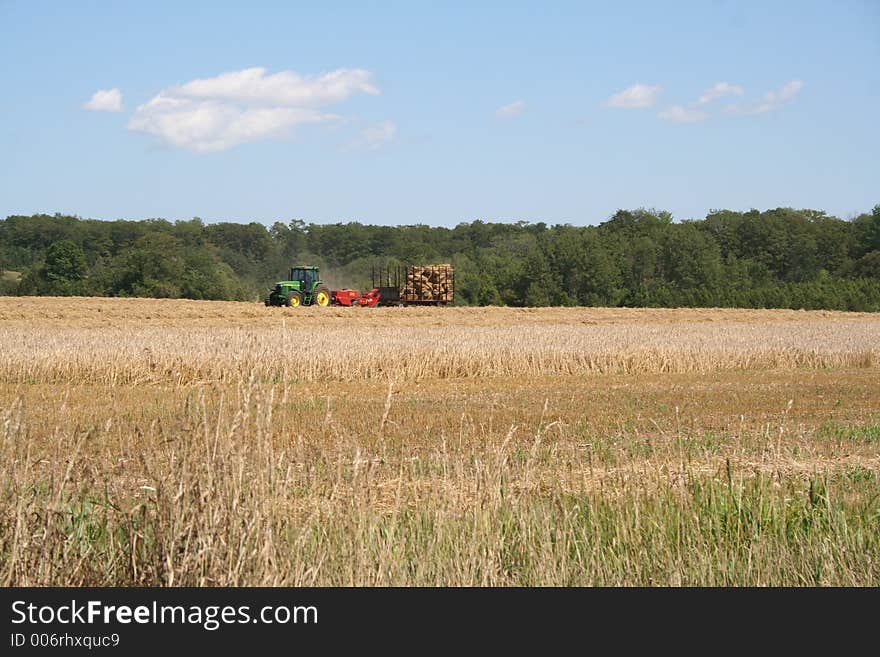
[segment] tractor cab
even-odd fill
[[[288,306],[297,307],[301,305],[316,305],[324,307],[330,305],[331,297],[330,291],[321,281],[318,267],[310,266],[291,267],[288,280],[279,282],[271,289],[265,300],[265,306]]]
[[[311,291],[315,283],[319,282],[319,271],[317,267],[294,267],[290,269],[289,281],[298,281],[300,284],[300,289],[306,291],[312,292]]]

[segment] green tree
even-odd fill
[[[665,278],[676,290],[691,291],[701,289],[711,296],[717,290],[721,278],[722,264],[719,246],[693,223],[684,223],[670,227],[664,242],[662,256],[662,269],[665,274]]]
[[[370,283],[370,271],[375,264],[451,262],[456,265],[457,303],[474,304],[705,305],[877,309],[880,280],[880,208],[879,204],[851,221],[843,221],[820,210],[783,208],[742,213],[715,209],[703,220],[674,222],[669,212],[645,209],[620,210],[599,226],[549,226],[545,223],[472,221],[448,228],[417,223],[401,226],[375,226],[352,222],[322,225],[299,219],[273,225],[222,223],[205,225],[199,218],[173,223],[163,219],[101,221],[62,215],[11,216],[0,220],[0,265],[23,276],[5,281],[3,290],[29,294],[83,294],[173,296],[197,298],[262,298],[267,285],[283,276],[292,264],[316,264],[334,285],[362,288]]]
[[[70,240],[61,240],[50,245],[46,252],[46,257],[43,269],[43,277],[45,282],[43,288],[49,294],[63,295],[80,294],[83,290],[80,283],[86,276],[86,260],[82,248]]]

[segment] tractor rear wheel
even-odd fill
[[[301,306],[302,302],[302,295],[296,290],[289,292],[286,298],[286,305],[292,307],[297,307]]]
[[[331,295],[329,289],[323,286],[320,286],[316,288],[314,296],[314,303],[321,307],[325,307],[330,305],[331,299]]]

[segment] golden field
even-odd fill
[[[262,381],[426,380],[480,377],[682,372],[803,367],[873,367],[880,352],[880,323],[875,316],[853,313],[735,310],[441,308],[269,308],[252,303],[125,299],[18,298],[0,303],[0,342],[9,346],[0,357],[0,377],[9,382],[29,381],[111,384],[232,382],[253,376]]]
[[[176,585],[876,585],[880,582],[880,316],[854,313],[717,309],[265,308],[262,304],[173,300],[0,297],[0,583],[15,584]]]

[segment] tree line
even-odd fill
[[[206,223],[199,219],[171,222],[163,219],[102,221],[63,215],[8,216],[0,225],[0,294],[130,296],[240,300],[259,300],[273,281],[284,279],[290,265],[320,265],[323,277],[332,287],[368,288],[372,266],[402,263],[423,264],[450,262],[456,267],[456,304],[528,306],[563,305],[672,307],[679,306],[760,307],[880,311],[880,210],[880,205],[848,221],[817,210],[711,211],[704,219],[676,222],[668,212],[645,209],[617,211],[610,219],[594,226],[472,221],[451,228],[422,225],[380,226],[357,223],[315,224],[296,219],[272,224]]]

